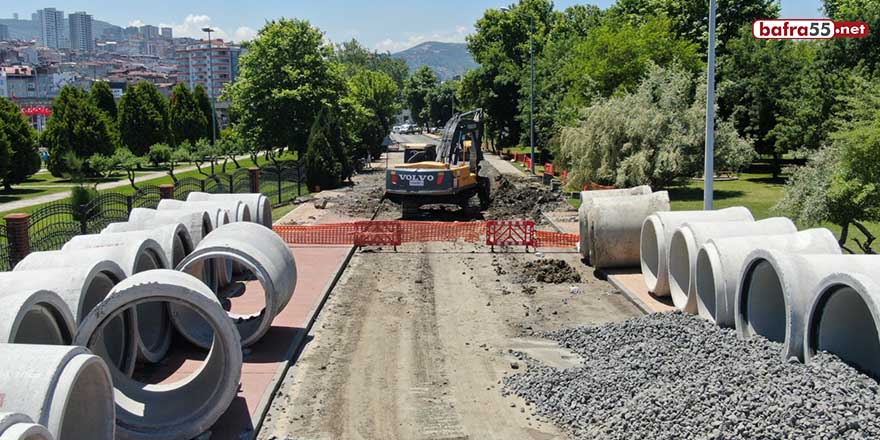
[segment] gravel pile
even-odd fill
[[[532,405],[535,413],[551,420],[578,438],[641,439],[681,438],[732,439],[751,438],[802,438],[831,439],[880,438],[880,398],[877,382],[846,365],[835,356],[821,353],[810,366],[780,362],[781,345],[759,338],[747,341],[738,340],[732,330],[720,328],[697,317],[676,313],[652,315],[597,327],[568,329],[544,335],[584,357],[583,367],[565,370],[549,368],[526,358],[527,371],[504,378],[504,394],[519,394]]]
[[[556,259],[541,259],[524,263],[520,272],[526,280],[552,284],[575,283],[579,283],[581,280],[580,274],[564,260]]]

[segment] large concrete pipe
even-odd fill
[[[844,255],[790,254],[774,250],[758,249],[749,253],[743,266],[735,303],[736,331],[742,337],[750,337],[756,334],[783,344],[783,360],[794,358],[804,361],[804,336],[809,309],[819,291],[820,281],[829,274],[847,272],[864,274],[876,272],[880,257],[859,255]]]
[[[12,286],[11,290],[19,291],[32,290],[48,290],[56,293],[62,298],[69,308],[77,326],[93,308],[103,300],[115,284],[125,278],[125,273],[119,265],[111,260],[90,261],[84,260],[77,265],[72,262],[66,262],[67,266],[63,267],[48,265],[43,268],[38,267],[34,270],[28,270],[31,266],[18,264],[13,271],[0,273],[0,286]],[[93,351],[109,363],[129,375],[133,372],[137,358],[137,317],[133,310],[129,310],[126,314],[113,321],[103,336],[104,345]]]
[[[143,303],[157,301],[192,310],[213,336],[208,354],[202,366],[188,377],[168,384],[154,385],[139,382],[112,370],[113,385],[116,390],[116,433],[118,439],[190,439],[209,429],[227,409],[238,391],[242,364],[242,350],[235,327],[210,289],[199,280],[187,274],[172,270],[154,270],[136,274],[117,284],[100,306],[86,317],[73,339],[76,344],[93,347],[102,327],[124,310]]]
[[[113,389],[110,373],[103,359],[91,354],[85,347],[18,344],[0,344],[0,389],[4,393],[3,410],[25,414],[34,421],[46,427],[57,440],[114,439],[114,422]]]
[[[807,313],[804,336],[804,360],[808,363],[818,350],[833,353],[845,362],[876,379],[880,379],[880,276],[876,270],[880,265],[880,256],[860,256],[865,260],[873,260],[873,271],[859,273],[849,272],[828,274],[819,284],[818,292]]]
[[[180,210],[162,211],[146,208],[135,208],[130,211],[128,222],[138,226],[142,229],[149,229],[157,225],[181,223],[186,227],[190,234],[194,246],[206,235],[214,229],[214,224],[212,220],[212,215],[205,211],[191,210]],[[216,218],[216,211],[213,216]]]
[[[662,191],[646,195],[594,199],[588,214],[591,251],[591,262],[595,268],[600,269],[628,267],[638,266],[639,262],[639,237],[642,221],[657,210],[669,210],[668,192]]]
[[[185,202],[166,199],[159,202],[158,210],[163,211],[206,212],[212,216],[212,230],[229,223],[240,221],[236,219],[235,214],[229,214],[228,205],[210,202]],[[212,262],[213,269],[216,279],[214,283],[209,283],[210,287],[215,291],[221,287],[229,284],[232,280],[234,269],[232,261],[226,260],[219,260]],[[237,211],[244,205],[240,203],[233,205]],[[211,266],[205,269],[210,270]]]
[[[744,262],[750,252],[759,248],[770,249],[799,254],[840,254],[841,250],[836,239],[831,231],[822,228],[806,230],[792,234],[723,238],[707,240],[698,253],[695,269],[694,283],[697,295],[697,309],[699,315],[723,327],[735,327],[735,297]]]
[[[232,260],[241,265],[254,275],[263,288],[264,298],[264,308],[258,313],[247,315],[238,315],[230,312],[230,317],[236,324],[243,346],[251,345],[262,337],[270,327],[273,319],[288,303],[293,293],[296,283],[296,265],[292,254],[286,243],[271,230],[253,223],[231,223],[215,230],[205,238],[187,258],[176,269],[193,274],[203,273],[202,267],[205,263],[215,259],[225,259]],[[210,345],[211,337],[202,320],[196,319],[187,310],[172,307],[172,320],[178,329],[188,340],[201,347],[206,348]]]
[[[191,201],[182,201],[171,199],[164,199],[159,202],[157,209],[161,211],[170,210],[182,210],[202,209],[210,213],[219,208],[228,213],[229,218],[229,222],[250,222],[252,217],[249,206],[239,201],[234,202],[208,201],[201,201],[197,202]],[[215,230],[220,222],[214,222]]]
[[[147,230],[114,233],[82,235],[74,237],[62,248],[62,252],[76,252],[84,250],[101,254],[107,249],[126,249],[127,259],[119,260],[127,276],[147,270],[172,268],[193,249],[189,234],[183,225],[178,223],[161,226]],[[156,302],[137,306],[138,351],[140,360],[156,364],[164,358],[171,343],[172,329],[168,311],[164,304]]]
[[[269,228],[272,228],[272,208],[271,203],[265,195],[258,193],[225,193],[217,194],[198,192],[192,192],[188,194],[187,201],[195,201],[193,202],[205,201],[227,203],[241,202],[248,206],[251,217],[251,221],[261,224]]]
[[[582,191],[580,194],[581,205],[578,211],[579,225],[579,241],[580,251],[585,261],[589,264],[590,258],[591,244],[589,230],[589,211],[593,206],[592,201],[599,198],[624,197],[635,195],[646,195],[652,192],[649,186],[645,185],[632,188],[590,191]]]
[[[673,233],[668,249],[668,265],[670,290],[673,302],[678,309],[687,313],[694,314],[698,313],[695,280],[695,268],[698,251],[705,242],[713,238],[736,237],[756,235],[781,234],[788,234],[797,232],[797,227],[791,220],[783,217],[778,217],[757,221],[693,222],[685,223]]]
[[[0,440],[53,440],[53,436],[44,426],[34,423],[32,419],[23,413],[0,412]]]
[[[74,319],[69,307],[57,293],[47,290],[30,288],[20,289],[13,283],[4,283],[5,278],[0,278],[0,291],[5,292],[0,298],[0,343],[40,344],[45,345],[71,345],[75,327]]]
[[[744,207],[733,207],[711,211],[664,211],[655,213],[646,218],[641,228],[640,243],[640,261],[643,276],[649,291],[655,295],[662,297],[670,295],[668,264],[668,245],[674,232],[683,224],[689,222],[754,221],[751,211]]]

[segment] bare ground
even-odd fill
[[[577,356],[531,334],[535,332],[626,319],[640,312],[606,283],[596,280],[574,253],[548,254],[546,258],[562,258],[578,271],[582,281],[576,284],[547,284],[524,279],[517,269],[540,258],[533,254],[511,253],[488,253],[484,246],[464,243],[431,243],[400,246],[399,252],[378,249],[359,252],[353,258],[316,323],[310,343],[282,383],[258,437],[262,439],[545,439],[568,438],[554,426],[534,417],[521,399],[501,396],[500,379],[526,366],[514,358],[510,351],[520,351],[551,365],[563,367],[578,364]]]

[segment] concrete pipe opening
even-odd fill
[[[740,318],[743,325],[737,327],[742,329],[743,335],[749,337],[756,335],[760,335],[772,341],[782,343],[787,342],[788,323],[789,319],[785,294],[782,282],[774,266],[769,261],[762,259],[752,260],[751,264],[743,269],[743,280],[740,295]]]
[[[0,440],[53,440],[53,436],[44,426],[34,423],[32,419],[26,415],[21,413],[0,412]]]
[[[718,306],[717,302],[724,299],[718,297],[723,288],[723,281],[720,273],[716,273],[715,268],[720,268],[720,262],[718,259],[718,253],[714,243],[707,243],[698,252],[695,270],[695,278],[697,297],[697,308],[698,315],[705,318],[714,323],[717,323]]]
[[[192,241],[195,246],[202,238],[213,230],[213,223],[211,214],[207,211],[203,210],[191,210],[187,209],[158,211],[153,209],[143,208],[135,208],[130,212],[128,222],[138,228],[138,230],[151,229],[159,225],[175,224],[179,223],[183,224],[189,233]]]
[[[849,274],[832,274],[824,279],[809,314],[805,336],[805,360],[808,361],[818,351],[828,352],[836,355],[843,361],[876,380],[880,380],[880,321],[876,300],[880,294],[880,287],[866,276]]]
[[[4,409],[26,414],[36,422],[46,427],[56,439],[111,439],[114,435],[113,389],[109,370],[104,362],[98,357],[89,353],[84,347],[13,344],[0,344],[0,371],[5,372],[0,379],[0,389],[5,390]]]
[[[674,232],[669,243],[667,268],[669,272],[669,283],[671,296],[674,304],[679,310],[692,314],[696,313],[696,304],[689,300],[691,265],[692,258],[690,252],[693,247],[693,236],[685,231],[681,228]]]
[[[660,274],[660,261],[661,247],[666,245],[659,239],[662,235],[662,228],[657,217],[652,215],[645,220],[642,227],[640,235],[640,263],[642,273],[649,291],[653,292],[656,291]]]
[[[54,345],[71,345],[75,327],[73,315],[67,305],[60,296],[50,290],[34,290],[26,289],[17,293],[8,293],[0,296],[0,342],[8,343]],[[1,289],[8,292],[16,288],[9,285],[2,285]]]
[[[200,201],[207,201],[229,203],[240,202],[248,206],[252,222],[258,223],[271,229],[272,225],[272,209],[271,204],[265,196],[261,194],[252,194],[224,193],[216,194],[200,192],[191,192],[187,197],[187,201],[199,202]]]
[[[116,390],[116,412],[117,434],[123,438],[136,439],[193,438],[210,428],[230,405],[238,390],[241,372],[242,354],[238,335],[234,326],[209,288],[196,278],[181,272],[170,270],[155,270],[137,274],[119,283],[103,303],[101,313],[91,313],[84,321],[74,337],[75,343],[90,347],[97,342],[95,337],[110,318],[124,310],[145,302],[160,301],[175,307],[191,309],[203,322],[207,323],[212,336],[209,352],[203,364],[187,377],[173,382],[154,385],[137,381],[111,369]]]
[[[216,230],[202,241],[190,255],[178,266],[178,270],[193,274],[203,273],[203,265],[213,260],[234,261],[244,269],[242,276],[237,279],[242,285],[238,288],[245,293],[239,297],[225,297],[229,302],[229,316],[234,321],[241,336],[242,345],[247,346],[259,340],[271,326],[272,320],[289,302],[296,285],[296,265],[289,248],[272,230],[253,223],[231,223]],[[197,346],[207,348],[210,341],[210,335],[203,322],[191,316],[190,312],[172,307],[171,312],[172,320],[180,333]],[[257,279],[263,289],[247,289],[244,282]],[[226,292],[218,291],[221,296]]]

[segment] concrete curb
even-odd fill
[[[617,280],[614,274],[605,274],[606,280],[621,293],[635,306],[644,314],[646,315],[654,313],[636,294],[630,291],[627,287]]]

